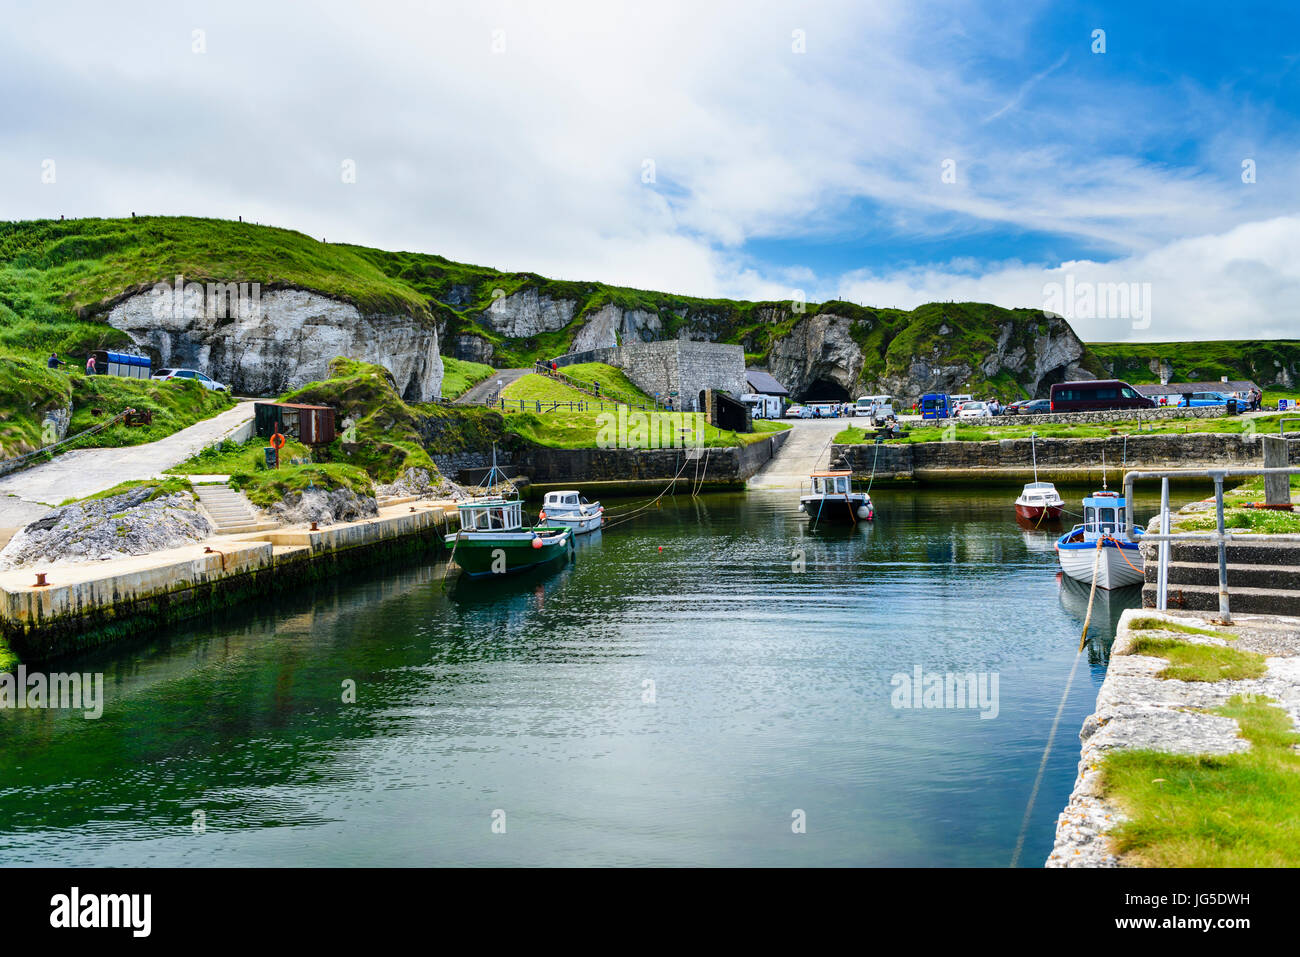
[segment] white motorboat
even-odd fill
[[[874,508],[868,492],[852,490],[852,472],[848,470],[814,471],[810,476],[811,482],[809,492],[800,496],[800,510],[806,513],[816,523],[823,521],[856,524],[860,521],[870,521],[874,519]]]
[[[1062,571],[1070,577],[1091,586],[1095,569],[1098,588],[1113,589],[1144,581],[1143,560],[1137,543],[1128,540],[1125,512],[1125,499],[1116,491],[1099,491],[1083,500],[1085,521],[1058,539],[1056,549]]]
[[[603,521],[603,509],[599,502],[589,502],[575,490],[549,491],[544,498],[540,520],[550,525],[567,527],[576,535],[592,532],[601,528]]]

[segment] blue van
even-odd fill
[[[923,419],[942,419],[950,417],[951,413],[949,395],[941,393],[929,393],[924,395],[921,400],[921,414]]]

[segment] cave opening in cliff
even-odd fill
[[[817,379],[810,383],[797,398],[797,401],[805,403],[822,402],[830,402],[843,403],[851,401],[851,396],[845,388],[832,380],[824,379]]]

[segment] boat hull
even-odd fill
[[[602,517],[599,513],[592,515],[576,515],[556,514],[548,512],[546,519],[549,525],[567,527],[576,535],[587,534],[602,528]]]
[[[1063,513],[1063,505],[1036,506],[1017,504],[1015,506],[1016,514],[1020,517],[1031,521],[1052,520],[1059,519]]]
[[[540,547],[532,547],[536,537],[531,532],[511,533],[504,535],[478,535],[463,532],[446,536],[447,545],[454,549],[453,559],[464,575],[474,578],[515,574],[537,567],[567,556],[572,544],[572,532],[566,528],[550,530],[555,534],[547,534],[541,539],[543,543]]]
[[[800,500],[800,507],[812,521],[851,524],[874,520],[874,507],[869,497],[859,493],[851,493],[847,496],[842,494],[814,495],[803,496]],[[865,507],[867,513],[865,517],[858,514],[859,509]]]
[[[1118,545],[1111,541],[1106,541],[1101,548],[1101,558],[1097,559],[1097,548],[1095,543],[1058,541],[1056,548],[1059,563],[1065,575],[1091,586],[1096,563],[1097,587],[1108,589],[1120,588],[1144,581],[1143,562],[1136,543],[1125,543]]]

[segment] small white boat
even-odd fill
[[[874,519],[874,508],[868,492],[852,490],[852,472],[847,470],[813,472],[810,476],[811,484],[808,494],[801,494],[800,507],[815,523],[825,521],[856,524],[860,521],[870,521]]]
[[[1091,586],[1095,568],[1098,588],[1113,589],[1144,581],[1143,561],[1138,543],[1128,541],[1124,498],[1115,491],[1099,491],[1083,500],[1085,521],[1058,539],[1056,549],[1062,571],[1070,577]]]
[[[1025,485],[1020,496],[1015,501],[1016,512],[1019,517],[1032,521],[1059,519],[1064,508],[1064,503],[1053,483],[1036,481]]]
[[[1036,461],[1036,433],[1031,433],[1031,451],[1033,458],[1034,481],[1025,485],[1015,504],[1016,514],[1020,518],[1036,522],[1059,519],[1063,510],[1064,503],[1053,483],[1038,481]]]
[[[561,526],[569,528],[576,535],[592,532],[601,528],[603,521],[603,509],[599,502],[589,502],[576,491],[572,490],[547,492],[545,496],[539,520],[553,526]]]

